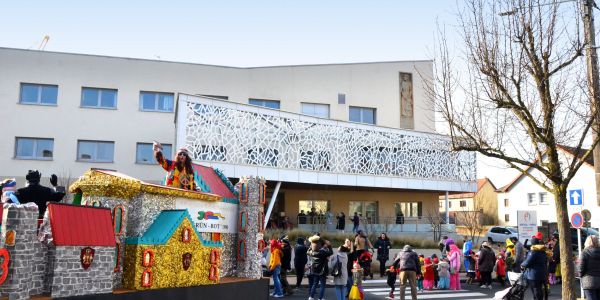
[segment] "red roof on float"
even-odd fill
[[[224,181],[228,179],[222,179],[214,168],[197,164],[193,164],[193,168],[197,171],[201,179],[207,184],[210,189],[210,193],[218,195],[224,198],[235,199],[237,198],[231,190]]]
[[[50,223],[52,231],[53,241],[56,246],[115,246],[116,244],[110,209],[106,208],[73,205],[58,203],[49,203],[48,207]]]

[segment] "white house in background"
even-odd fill
[[[542,222],[555,223],[556,219],[555,200],[553,195],[534,182],[531,178],[522,174],[515,178],[512,182],[498,190],[498,218],[499,224],[507,226],[517,226],[517,211],[522,210],[537,210],[538,226],[541,226]],[[593,165],[593,160],[591,155],[584,163],[573,178],[568,188],[569,191],[576,190],[582,190],[583,205],[577,206],[573,206],[569,205],[569,214],[585,209],[589,210],[592,216],[591,221],[591,227],[597,228],[600,227],[600,207],[597,202],[596,197],[595,175]],[[572,158],[575,152],[573,148],[564,146],[559,146],[559,154],[563,154],[565,157]],[[563,201],[569,201],[569,199],[563,199]]]

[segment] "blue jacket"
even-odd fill
[[[525,260],[525,261],[520,265],[526,269],[525,274],[525,278],[529,280],[538,281],[545,281],[547,277],[547,258],[546,249],[544,245],[534,245],[529,252]]]

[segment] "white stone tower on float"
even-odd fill
[[[266,247],[266,243],[263,238],[264,232],[264,206],[266,203],[266,182],[263,178],[253,177],[246,178],[242,177],[237,185],[239,200],[238,227],[238,233],[236,250],[237,270],[237,276],[257,279],[262,277],[261,258],[262,252]]]

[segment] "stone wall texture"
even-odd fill
[[[23,205],[9,204],[4,204],[4,213],[2,223],[2,244],[8,251],[10,255],[10,259],[8,267],[8,276],[6,280],[0,287],[0,296],[7,296],[11,299],[29,299],[30,290],[33,288],[32,276],[33,270],[37,270],[32,259],[36,253],[35,245],[37,243],[37,223],[38,209],[36,205],[32,203]],[[10,246],[5,244],[6,232],[9,230],[15,230],[15,238],[14,245]]]
[[[53,261],[54,269],[51,275],[52,288],[51,293],[51,297],[63,297],[93,294],[111,293],[113,289],[113,276],[115,247],[92,247],[95,251],[94,259],[90,267],[86,270],[83,269],[80,260],[81,249],[86,246],[57,246],[52,259]]]

